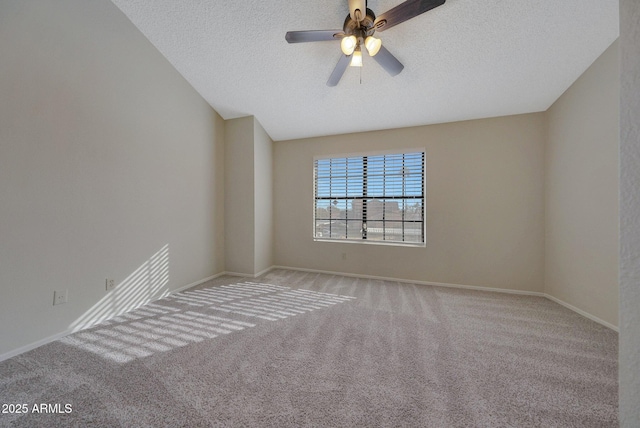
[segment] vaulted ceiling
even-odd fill
[[[274,140],[281,140],[430,124],[533,112],[546,110],[593,62],[619,36],[618,0],[449,0],[443,5],[377,35],[405,67],[399,75],[391,77],[365,52],[363,68],[348,67],[337,87],[327,87],[326,82],[341,55],[339,41],[287,44],[284,33],[293,30],[340,30],[349,10],[347,0],[180,0],[112,0],[214,109],[225,119],[254,115]],[[378,15],[399,4],[403,0],[369,0],[367,6]]]

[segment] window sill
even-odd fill
[[[362,244],[366,245],[389,246],[403,247],[418,248],[425,248],[427,244],[423,242],[421,243],[402,242],[390,241],[367,240],[357,239],[341,239],[319,238],[313,237],[314,242],[342,243],[349,244]]]

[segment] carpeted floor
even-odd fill
[[[75,426],[170,427],[246,426],[250,427],[351,426],[467,427],[617,427],[617,333],[543,298],[445,288],[282,270],[274,270],[255,280],[222,277],[0,363],[0,404],[27,404],[27,413],[0,413],[0,426],[33,427]]]

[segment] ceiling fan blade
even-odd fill
[[[324,41],[341,40],[345,33],[341,30],[311,30],[309,31],[291,31],[286,33],[285,38],[289,43],[296,43],[311,42]]]
[[[408,0],[382,14],[378,15],[374,23],[376,31],[383,31],[428,11],[444,4],[446,0]]]
[[[397,60],[395,56],[390,53],[383,45],[378,52],[373,58],[379,64],[392,76],[399,74],[403,70],[404,66]]]
[[[346,69],[349,65],[352,57],[352,55],[342,55],[339,60],[337,64],[329,78],[327,82],[327,86],[331,86],[332,87],[336,86],[339,82]]]

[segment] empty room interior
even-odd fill
[[[470,0],[427,1],[373,0],[354,12],[360,1],[259,2],[91,0],[0,0],[0,387],[1,426],[640,426],[640,295],[639,146],[640,6],[633,0],[475,2]],[[356,45],[344,48],[352,32]]]

